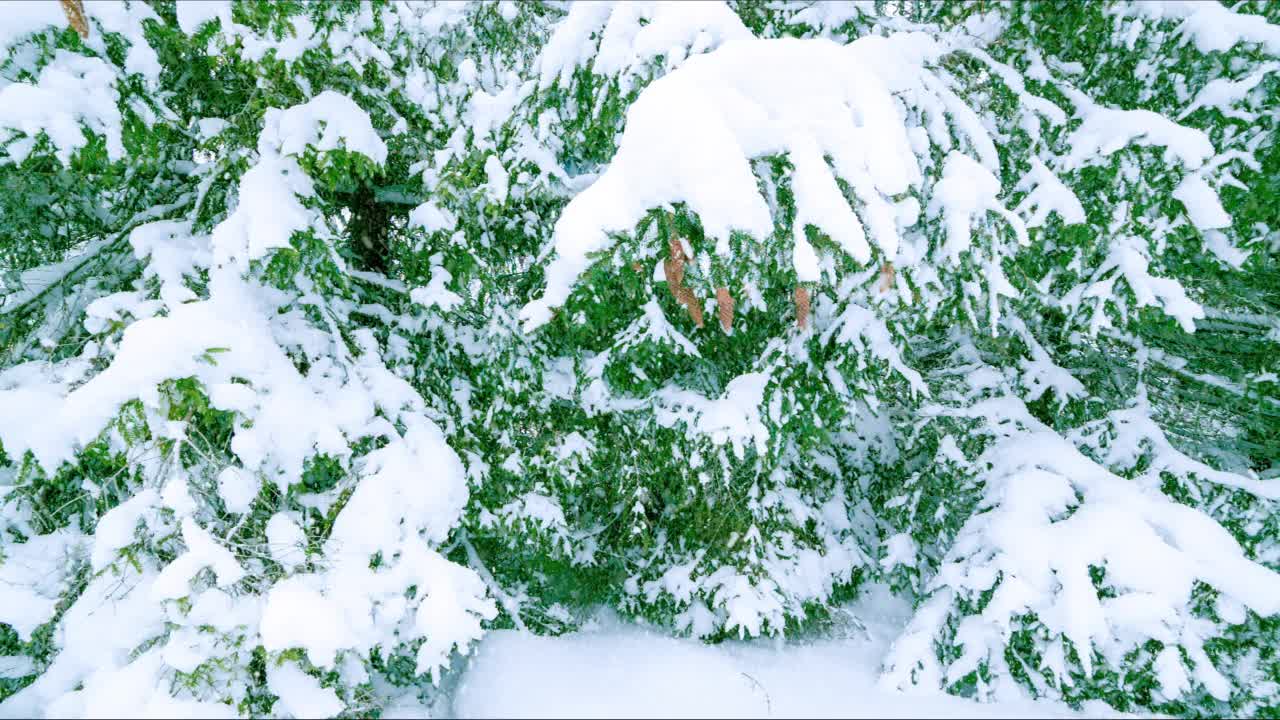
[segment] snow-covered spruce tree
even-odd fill
[[[22,21],[6,39],[4,182],[19,209],[7,216],[3,240],[16,277],[4,302],[6,367],[0,385],[4,452],[3,643],[28,667],[6,670],[5,714],[289,715],[303,717],[372,712],[420,701],[417,677],[438,677],[456,649],[464,652],[496,611],[480,576],[440,554],[468,502],[465,469],[420,393],[391,369],[397,352],[362,284],[387,285],[387,232],[402,219],[408,165],[433,147],[432,123],[409,81],[436,41],[448,43],[455,22],[474,19],[449,7],[240,4],[70,4],[84,15],[69,25],[57,3],[6,5]],[[62,203],[47,177],[68,187]]]
[[[1000,6],[999,38],[987,47],[992,58],[969,52],[995,76],[978,97],[985,103],[1032,105],[1051,97],[1069,109],[1062,124],[1049,120],[1040,137],[1016,113],[993,112],[986,122],[1008,136],[1004,159],[1026,194],[1020,204],[1035,209],[1034,175],[1052,167],[1080,201],[1077,227],[1046,224],[1014,267],[1030,281],[1015,306],[1042,292],[1045,308],[1021,315],[1040,348],[1028,345],[1030,359],[1004,381],[1022,389],[1030,415],[1066,437],[1091,460],[1142,488],[1155,489],[1180,504],[1167,510],[1183,516],[1188,505],[1213,516],[1234,538],[1209,525],[1197,533],[1143,509],[1161,542],[1184,552],[1239,541],[1250,559],[1276,570],[1276,490],[1263,479],[1274,475],[1276,414],[1275,176],[1277,89],[1271,78],[1279,37],[1275,25],[1207,3],[1078,6],[1067,12],[1046,5]],[[889,662],[890,676],[899,681],[909,672],[940,672],[943,684],[959,682],[979,690],[1005,675],[1067,699],[1103,698],[1120,708],[1151,704],[1173,713],[1254,714],[1275,707],[1274,608],[1245,601],[1224,586],[1235,581],[1251,591],[1266,582],[1235,570],[1233,580],[1182,576],[1176,596],[1142,595],[1114,549],[1079,545],[1100,536],[1094,529],[1049,540],[1072,524],[1123,527],[1114,543],[1132,546],[1132,558],[1160,569],[1146,581],[1169,582],[1169,563],[1141,542],[1138,527],[1089,502],[1090,491],[1078,484],[1085,467],[1060,473],[1078,498],[1056,508],[1048,492],[1033,501],[1046,504],[1048,543],[1065,543],[1075,565],[1084,559],[1093,588],[1072,607],[1022,603],[1027,578],[1028,515],[1000,517],[1019,484],[1029,491],[1048,480],[1020,480],[1022,473],[1049,470],[1044,446],[1027,460],[1011,461],[1020,445],[1007,426],[1028,427],[1019,405],[1009,415],[989,404],[1001,384],[959,386],[960,416],[1006,420],[981,460],[982,514],[966,519],[931,586],[935,592]],[[915,631],[956,645],[940,667],[909,660]],[[1128,635],[1113,614],[1163,618],[1149,634]],[[978,343],[966,353],[973,371],[994,365],[991,349]],[[1049,582],[1069,591],[1063,560],[1051,558]],[[1067,371],[1057,389],[1040,357]],[[991,541],[1004,521],[1011,540],[1003,547]],[[1028,168],[1017,155],[1023,147],[1040,158]],[[1197,162],[1184,154],[1198,144],[1205,156]],[[1084,657],[1085,636],[1093,642],[1092,658]],[[1085,159],[1084,148],[1095,148],[1100,157]],[[939,523],[950,534],[959,524]]]
[[[523,309],[527,327],[550,323],[548,342],[570,342],[581,406],[608,421],[615,448],[672,469],[608,493],[631,468],[593,437],[573,458],[572,483],[594,453],[613,482],[594,494],[634,513],[632,539],[604,557],[627,564],[621,606],[698,633],[774,631],[837,598],[871,558],[923,598],[920,613],[886,661],[886,682],[935,684],[984,697],[1016,683],[1046,695],[1184,712],[1255,711],[1270,704],[1268,632],[1273,632],[1275,491],[1262,477],[1276,457],[1266,428],[1275,428],[1274,300],[1251,274],[1272,267],[1274,211],[1233,206],[1229,186],[1244,176],[1266,183],[1260,164],[1274,141],[1273,25],[1214,5],[1161,7],[1142,49],[1110,69],[1157,89],[1182,75],[1182,104],[1168,109],[1131,87],[1126,97],[1068,60],[1131,43],[1133,8],[1094,6],[1057,18],[1049,5],[907,7],[874,21],[838,6],[747,8],[755,32],[859,39],[827,56],[821,42],[742,41],[685,62],[631,100],[615,156],[593,185],[574,198],[556,224],[544,295]],[[633,68],[647,46],[637,31],[630,53],[607,44],[627,19],[598,9],[597,64],[567,80],[603,109],[635,87]],[[1214,340],[1182,341],[1207,314],[1232,317],[1252,348],[1242,367],[1225,364]],[[1175,122],[1198,97],[1230,103],[1246,122],[1269,115],[1248,132]],[[864,73],[894,96],[888,122],[853,78]],[[614,529],[592,513],[578,531],[596,554]],[[703,16],[686,20],[704,48],[727,34]],[[1190,345],[1207,373],[1160,348],[1171,340]],[[1209,31],[1223,60],[1177,39]],[[1060,47],[1036,47],[1044,23],[1058,23]],[[879,175],[878,152],[902,176]],[[658,8],[641,32],[662,26]]]
[[[792,632],[827,614],[868,578],[887,580],[919,609],[884,663],[888,686],[929,685],[984,698],[1016,692],[1190,715],[1275,713],[1280,689],[1275,461],[1279,454],[1276,119],[1280,34],[1273,7],[1195,4],[803,3],[48,3],[18,4],[0,37],[0,283],[0,487],[0,654],[11,656],[0,685],[4,713],[151,713],[308,716],[418,710],[487,624],[556,633],[599,603],[700,638]]]

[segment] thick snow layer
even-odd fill
[[[33,138],[43,131],[56,148],[56,155],[64,164],[69,162],[71,155],[89,142],[82,131],[82,125],[105,136],[108,155],[112,160],[120,159],[124,153],[121,135],[121,119],[115,85],[116,72],[102,60],[59,50],[52,61],[42,69],[35,84],[19,82],[0,87],[0,131],[16,131]],[[30,145],[24,142],[21,147],[29,151]]]
[[[187,2],[177,3],[176,11],[178,23],[182,30],[188,34],[194,34],[205,23],[218,18],[225,27],[231,24],[231,2],[227,0],[203,0],[199,2]]]
[[[0,705],[0,717],[70,717],[83,715],[85,706],[100,708],[96,715],[128,717],[142,712],[140,706],[157,695],[140,689],[141,682],[131,682],[129,688],[124,687],[122,670],[127,670],[130,652],[143,641],[160,633],[164,628],[163,608],[153,601],[151,590],[156,574],[150,561],[144,558],[140,562],[141,571],[126,563],[118,573],[103,573],[94,578],[64,616],[54,635],[54,642],[59,651],[48,668],[30,685]]]
[[[1231,227],[1231,217],[1224,209],[1217,194],[1200,175],[1187,175],[1174,191],[1172,196],[1183,203],[1192,222],[1198,228],[1204,230]]]
[[[1230,695],[1230,685],[1205,653],[1206,621],[1193,616],[1189,608],[1196,581],[1215,587],[1227,601],[1265,616],[1280,612],[1280,574],[1251,561],[1227,531],[1203,513],[1173,501],[1157,490],[1127,481],[1087,457],[1072,444],[1034,419],[1019,400],[1005,397],[985,400],[955,414],[992,419],[1004,434],[977,461],[985,470],[983,511],[968,519],[928,590],[934,593],[920,608],[886,660],[885,682],[898,687],[951,685],[984,662],[992,671],[996,692],[1008,692],[1000,678],[1008,672],[999,649],[1015,617],[1032,612],[1050,633],[1045,666],[1066,682],[1065,638],[1076,647],[1094,647],[1096,652],[1081,659],[1085,673],[1091,673],[1098,658],[1117,668],[1125,654],[1150,638],[1183,648],[1199,683],[1220,700]],[[933,645],[958,596],[969,597],[992,590],[986,610],[959,620],[954,641],[964,652],[946,667],[939,665]],[[1099,597],[1089,568],[1104,567],[1115,597]],[[1134,441],[1127,438],[1119,445],[1132,448]]]
[[[4,53],[9,47],[26,36],[49,27],[66,23],[66,18],[58,3],[53,0],[46,0],[39,2],[16,2],[6,3],[3,9],[4,22],[0,24],[0,54]]]
[[[1122,10],[1127,14],[1140,14],[1153,19],[1180,20],[1179,29],[1185,40],[1192,40],[1200,52],[1226,51],[1241,43],[1258,44],[1271,53],[1280,54],[1280,26],[1268,23],[1263,16],[1234,12],[1225,5],[1217,2],[1203,2],[1199,0],[1144,0],[1124,5]]]
[[[610,233],[630,231],[649,209],[684,202],[699,218],[718,255],[728,254],[730,233],[737,230],[761,239],[773,232],[774,224],[767,201],[760,195],[750,159],[786,152],[795,168],[796,237],[802,237],[805,224],[817,226],[860,264],[872,258],[868,237],[891,258],[900,242],[890,198],[920,182],[920,171],[900,110],[891,92],[913,82],[936,47],[922,36],[899,35],[891,41],[871,37],[845,46],[823,40],[733,40],[714,52],[687,60],[678,70],[650,84],[628,110],[626,127],[611,165],[593,185],[573,199],[555,226],[555,258],[547,267],[547,292],[520,312],[528,331],[549,321],[552,309],[563,304],[592,254],[608,247]],[[849,182],[865,208],[866,229],[837,185],[837,176]],[[886,53],[903,62],[884,63]],[[812,270],[801,262],[801,273]]]
[[[557,82],[567,83],[575,70],[590,61],[593,44],[590,40],[593,33],[600,38],[592,69],[596,74],[625,76],[638,70],[646,63],[660,56],[668,55],[667,63],[673,67],[687,56],[697,54],[732,39],[750,38],[751,34],[736,14],[725,4],[716,2],[589,2],[572,4],[539,58],[541,87],[545,88]]]
[[[731,443],[737,456],[742,457],[748,444],[753,442],[758,452],[765,453],[770,433],[763,421],[761,413],[765,389],[770,379],[767,372],[755,372],[741,375],[728,382],[723,398],[709,399],[697,393],[672,386],[665,387],[661,392],[656,418],[661,426],[672,427],[681,421],[709,436],[718,445]]]
[[[482,624],[497,612],[479,575],[436,552],[463,511],[468,493],[463,465],[427,416],[422,398],[382,363],[372,332],[353,333],[358,353],[329,327],[314,327],[295,310],[282,310],[287,296],[258,284],[248,262],[289,244],[295,232],[318,228],[315,212],[302,202],[313,188],[293,154],[343,147],[380,163],[388,152],[363,110],[347,97],[325,91],[301,106],[268,110],[258,145],[260,160],[240,179],[240,204],[208,237],[194,235],[185,223],[164,221],[140,226],[129,237],[134,252],[160,284],[160,300],[121,334],[111,364],[88,380],[90,362],[79,358],[55,364],[29,363],[0,371],[0,432],[6,451],[22,456],[27,450],[50,473],[103,433],[124,404],[136,399],[150,412],[163,402],[159,386],[174,377],[193,377],[207,390],[212,406],[238,415],[231,446],[238,464],[218,470],[217,493],[231,513],[249,513],[265,480],[283,489],[297,482],[308,458],[319,452],[347,461],[355,438],[379,436],[387,442],[353,463],[354,488],[322,547],[313,547],[292,513],[278,513],[266,524],[266,554],[287,575],[258,594],[239,594],[229,588],[261,568],[259,559],[242,563],[224,539],[196,519],[198,491],[180,470],[105,514],[91,547],[77,547],[104,581],[137,568],[126,605],[114,610],[135,621],[112,636],[85,630],[81,615],[112,621],[95,609],[110,592],[92,585],[64,616],[56,662],[35,683],[0,706],[0,716],[27,715],[47,705],[52,715],[184,716],[225,713],[226,706],[175,705],[165,684],[172,668],[190,672],[209,659],[243,666],[234,649],[260,643],[271,652],[300,648],[313,664],[329,669],[344,659],[414,637],[425,640],[417,650],[418,672],[437,672],[483,634]],[[26,636],[51,618],[64,585],[69,542],[54,534],[7,547],[0,568],[0,616]],[[287,667],[267,678],[287,710],[307,715],[340,709],[337,698]],[[118,561],[121,551],[133,543],[141,525],[153,536],[179,532],[183,550],[163,568]],[[139,317],[142,294],[116,292],[88,312],[93,322],[125,311]],[[244,644],[213,646],[201,629],[209,624],[242,637]],[[196,299],[183,278],[207,270],[208,299]],[[166,631],[169,638],[164,648],[129,654]],[[208,567],[210,579],[228,593],[191,584]],[[174,511],[172,528],[158,528],[161,507]],[[307,560],[315,551],[328,562],[313,571]],[[184,424],[169,422],[164,431],[180,438]],[[312,361],[301,370],[285,348]]]
[[[374,129],[367,114],[352,99],[332,91],[325,91],[303,104],[284,109],[270,108],[265,114],[264,127],[258,142],[259,162],[245,173],[240,180],[239,207],[214,229],[211,240],[215,265],[235,264],[243,270],[249,261],[259,259],[275,248],[289,247],[293,234],[309,227],[316,217],[299,199],[314,194],[311,180],[298,165],[293,156],[301,154],[309,147],[322,152],[341,148],[361,154],[379,165],[385,161],[388,149]]]
[[[1177,116],[1181,120],[1200,108],[1216,108],[1225,112],[1234,104],[1242,100],[1265,79],[1267,74],[1280,71],[1280,63],[1270,62],[1259,65],[1254,72],[1240,80],[1232,80],[1228,78],[1216,78],[1205,85],[1197,95],[1192,103]]]
[[[271,691],[278,696],[284,712],[294,718],[324,718],[337,716],[345,707],[332,688],[322,687],[316,678],[304,672],[294,663],[284,663],[268,669],[268,685]]]
[[[129,73],[142,75],[148,87],[156,84],[161,68],[157,54],[144,37],[144,20],[160,18],[143,2],[90,2],[83,8],[89,21],[89,35],[83,42],[98,58],[58,49],[51,62],[42,66],[34,83],[0,80],[0,139],[11,134],[21,136],[0,153],[20,163],[34,149],[36,136],[43,132],[54,146],[57,158],[66,165],[74,153],[88,143],[82,129],[104,136],[109,158],[114,161],[123,158],[122,125],[116,81]],[[0,59],[5,58],[7,51],[33,34],[52,28],[59,31],[67,26],[66,15],[57,1],[0,2]],[[105,39],[107,33],[122,35],[129,48],[122,67],[112,64]],[[15,71],[31,60],[20,50],[11,57]]]
[[[1083,108],[1084,123],[1066,139],[1071,151],[1062,159],[1060,170],[1076,169],[1114,153],[1130,144],[1162,146],[1188,170],[1198,168],[1214,154],[1214,148],[1208,136],[1201,130],[1181,125],[1159,114],[1145,110],[1121,110],[1094,105]]]
[[[317,151],[326,151],[341,148],[364,155],[378,164],[384,163],[388,152],[385,144],[374,129],[367,113],[351,99],[337,92],[326,90],[305,103],[282,110],[269,110],[264,121],[264,130],[259,142],[260,152],[267,152],[266,146],[284,155],[300,155],[309,147]]]
[[[83,538],[77,532],[64,528],[53,533],[37,536],[24,543],[5,546],[0,569],[0,622],[11,626],[23,641],[28,641],[35,629],[52,618],[61,595],[71,581],[70,572],[77,567],[74,558],[76,545]]]
[[[480,645],[453,698],[453,714],[458,717],[554,717],[573,718],[646,717],[814,717],[891,718],[943,717],[970,718],[1078,717],[1064,705],[1026,700],[986,704],[934,693],[904,694],[876,686],[881,655],[909,612],[909,607],[889,598],[883,588],[873,588],[874,600],[849,609],[867,627],[850,629],[838,638],[777,644],[773,641],[728,642],[716,646],[675,638],[613,620],[601,620],[588,629],[559,637],[538,637],[514,631],[493,631]],[[1099,715],[1116,716],[1108,707]]]
[[[1043,226],[1051,212],[1059,215],[1065,224],[1078,224],[1086,221],[1086,214],[1080,201],[1071,189],[1066,185],[1036,157],[1029,158],[1031,168],[1018,183],[1017,190],[1022,191],[1029,191],[1015,210],[1020,213],[1029,213],[1029,217],[1026,221],[1026,227],[1033,228]]]

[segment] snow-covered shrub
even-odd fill
[[[1280,19],[1266,3],[700,3],[143,3],[8,3],[0,43],[0,664],[0,710],[5,713],[332,716],[427,710],[487,626],[561,632],[598,604],[706,640],[810,628],[872,578],[915,600],[918,611],[883,663],[888,687],[932,686],[983,699],[1013,692],[1189,715],[1274,713],[1280,698],[1276,459],[1280,456],[1280,186]]]

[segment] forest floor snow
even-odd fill
[[[1034,718],[1117,717],[1117,713],[1105,704],[1076,713],[1062,703],[1027,700],[980,703],[938,693],[899,693],[877,685],[881,658],[908,618],[910,609],[876,587],[855,604],[845,608],[847,627],[824,638],[734,641],[711,646],[696,641],[671,637],[645,628],[604,617],[573,633],[555,637],[542,637],[510,630],[493,631],[481,642],[455,690],[450,714],[458,717],[561,718],[666,717]]]

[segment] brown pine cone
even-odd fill
[[[720,287],[716,291],[719,318],[722,329],[727,333],[731,332],[734,318],[734,301],[726,287]]]
[[[79,34],[82,39],[87,38],[89,34],[89,26],[84,11],[82,0],[61,0],[61,5],[67,18],[69,25]]]
[[[885,262],[880,269],[880,292],[888,292],[893,286],[896,274],[894,266],[891,262]]]
[[[702,328],[704,324],[704,317],[702,305],[697,298],[689,288],[680,286],[673,291],[677,300],[683,304],[687,309],[694,323],[697,328]]]
[[[796,288],[794,295],[796,314],[796,321],[799,328],[803,329],[807,327],[808,318],[810,311],[810,294],[807,288],[802,286]]]

